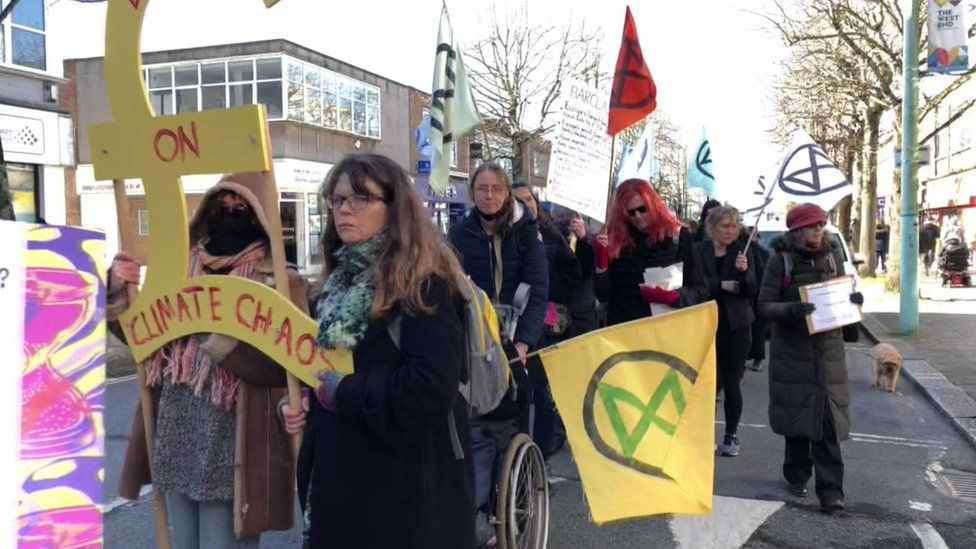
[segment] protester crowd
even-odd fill
[[[547,459],[566,441],[544,369],[533,351],[594,330],[713,300],[718,304],[717,377],[725,419],[725,434],[716,445],[718,455],[732,457],[748,450],[748,440],[740,447],[737,429],[744,405],[740,384],[750,359],[752,370],[763,370],[768,326],[772,327],[769,360],[770,424],[785,440],[783,474],[792,495],[805,496],[811,476],[823,511],[843,509],[843,462],[839,444],[849,433],[847,377],[840,329],[809,335],[805,321],[813,306],[800,300],[799,287],[843,275],[843,261],[824,235],[825,213],[812,203],[795,206],[787,216],[788,231],[764,248],[741,224],[738,210],[709,200],[695,229],[678,219],[647,181],[631,178],[616,189],[606,225],[593,231],[580,214],[561,207],[547,208],[526,184],[511,181],[505,169],[493,162],[482,162],[470,177],[471,210],[453,225],[446,241],[434,228],[404,169],[383,155],[357,154],[346,157],[330,171],[320,193],[329,214],[319,248],[325,264],[322,280],[311,289],[297,272],[289,271],[292,301],[319,321],[318,346],[352,351],[353,373],[321,372],[318,386],[305,388],[301,406],[292,406],[285,395],[284,371],[247,342],[216,334],[196,334],[170,343],[148,360],[148,382],[154,391],[155,445],[147,453],[140,410],[134,422],[120,493],[133,499],[149,481],[165,492],[169,531],[174,547],[255,547],[262,532],[292,528],[296,482],[307,547],[392,547],[445,548],[492,546],[493,529],[488,508],[497,463],[515,433],[530,433]],[[241,277],[266,282],[271,272],[270,234],[259,192],[260,173],[228,174],[208,192],[190,224],[189,273]],[[458,388],[467,382],[465,302],[459,283],[465,275],[494,302],[513,381],[498,406],[486,414],[473,414]],[[128,305],[126,285],[138,283],[138,261],[124,251],[116,256],[110,274],[109,319],[115,320]],[[676,288],[645,283],[646,269],[673,267],[682,274]],[[303,435],[300,451],[293,456],[288,435]]]

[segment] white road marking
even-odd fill
[[[910,500],[910,508],[914,510],[922,511],[927,512],[932,510],[932,505],[929,503],[921,502]]]
[[[912,523],[911,527],[920,541],[923,549],[949,549],[949,547],[935,528],[930,523]]]
[[[927,448],[945,450],[948,448],[943,441],[917,439],[884,435],[876,435],[864,433],[850,433],[852,441],[861,442],[880,443],[919,448]],[[761,424],[739,423],[740,427],[763,429],[768,429],[767,425]],[[725,425],[725,421],[716,420],[715,425]]]
[[[911,442],[922,444],[944,444],[943,441],[921,439],[917,439],[893,436],[881,435],[876,435],[852,432],[850,436],[855,436],[869,438],[888,440],[894,441]]]
[[[694,549],[709,548],[713,549],[738,548],[747,541],[754,531],[785,503],[777,501],[766,501],[718,496],[714,496],[713,501],[712,513],[704,516],[683,517],[675,516],[670,518],[669,522],[678,549]]]
[[[132,374],[130,375],[116,378],[112,378],[106,381],[106,385],[111,385],[119,383],[125,382],[136,379],[137,374]]]
[[[130,500],[120,497],[116,497],[112,502],[102,505],[102,514],[104,515],[121,506],[135,502],[134,500]],[[146,485],[140,490],[139,497],[140,499],[148,494],[152,493],[153,489],[152,485]]]

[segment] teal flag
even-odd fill
[[[708,197],[715,197],[715,182],[710,145],[705,132],[705,128],[702,128],[701,138],[697,147],[693,148],[687,171],[686,186],[688,189],[695,188],[702,188]]]

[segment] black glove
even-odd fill
[[[792,318],[799,320],[812,313],[816,308],[813,303],[796,302],[790,305],[789,309],[789,313]]]
[[[860,306],[864,304],[864,297],[862,293],[856,291],[850,294],[850,302],[856,305]]]

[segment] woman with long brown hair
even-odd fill
[[[605,234],[597,235],[597,241],[608,248],[608,265],[598,265],[595,283],[597,297],[607,305],[608,324],[612,325],[651,316],[650,304],[655,303],[675,307],[684,307],[703,302],[707,297],[707,286],[693,253],[691,236],[647,181],[631,178],[617,188]],[[644,284],[644,270],[653,267],[665,267],[683,262],[683,285],[675,291]]]
[[[304,424],[304,438],[298,464],[299,494],[305,517],[305,542],[310,547],[379,547],[452,548],[473,546],[474,497],[466,405],[457,392],[463,374],[463,300],[455,283],[461,269],[451,250],[442,242],[412,188],[408,174],[392,160],[375,154],[348,155],[330,171],[321,192],[330,214],[321,243],[325,261],[325,282],[315,310],[320,326],[318,341],[320,348],[349,350],[353,353],[354,373],[323,372],[310,404],[306,423],[303,413],[284,405],[283,412],[289,431],[298,432]],[[399,343],[389,326],[398,322]]]

